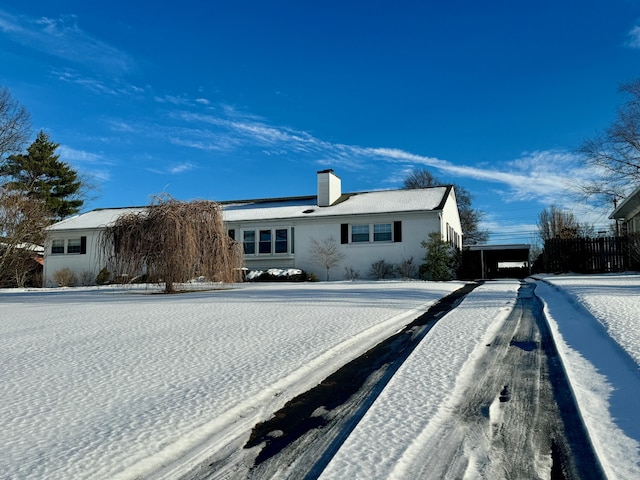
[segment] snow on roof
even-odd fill
[[[17,243],[16,245],[15,243],[15,248],[25,250],[29,250],[37,254],[43,254],[44,252],[44,247],[40,245],[29,243]],[[0,241],[0,246],[4,246],[5,248],[8,244],[6,242]]]
[[[119,217],[125,214],[145,212],[146,207],[127,207],[125,208],[117,208],[97,209],[65,219],[50,226],[46,229],[47,231],[68,230],[84,229],[103,228],[113,223]]]
[[[221,202],[225,221],[229,222],[339,216],[367,214],[430,211],[442,209],[450,187],[443,186],[423,189],[362,192],[343,195],[333,206],[319,207],[315,196]],[[102,228],[113,222],[121,215],[128,213],[138,213],[144,211],[146,207],[133,207],[129,208],[98,209],[64,220],[49,227],[49,231],[76,229]]]

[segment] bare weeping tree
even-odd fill
[[[234,282],[240,280],[243,255],[239,244],[230,239],[224,226],[221,206],[213,201],[200,201],[182,202],[168,196],[156,197],[148,209],[140,213],[123,215],[104,230],[101,239],[101,249],[112,272],[132,277],[144,273],[157,281],[165,283],[165,293],[175,292],[175,285],[198,277],[217,282]]]

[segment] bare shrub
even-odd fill
[[[413,256],[408,258],[404,258],[400,263],[395,266],[395,271],[399,274],[401,278],[407,279],[416,278],[418,271],[418,267],[414,260]]]
[[[169,196],[156,197],[150,206],[143,213],[123,215],[104,231],[101,240],[101,247],[111,271],[120,277],[135,278],[143,274],[165,283],[165,292],[170,293],[174,291],[174,285],[202,276],[209,281],[222,282],[239,282],[243,257],[241,245],[229,238],[224,224],[220,205],[211,201],[198,201],[184,202],[176,200]]]
[[[394,265],[382,259],[371,264],[370,271],[369,270],[370,275],[378,280],[393,276],[394,272]]]
[[[92,271],[86,270],[85,270],[80,273],[80,279],[79,277],[80,284],[84,286],[88,286],[93,285],[95,281],[95,277]]]
[[[74,286],[77,282],[77,277],[75,273],[70,269],[66,267],[56,271],[53,275],[54,280],[59,287],[63,287]]]
[[[360,277],[360,273],[352,267],[349,266],[344,268],[344,279],[354,281],[359,279]]]

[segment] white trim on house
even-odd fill
[[[334,237],[346,259],[332,273],[332,280],[343,279],[343,269],[348,268],[359,272],[362,278],[369,278],[368,271],[372,263],[382,259],[394,264],[412,257],[419,266],[425,253],[421,243],[432,232],[439,231],[443,239],[458,248],[462,247],[462,234],[454,189],[450,186],[411,190],[393,190],[342,194],[339,178],[330,169],[318,172],[318,193],[313,196],[231,201],[221,202],[225,224],[229,233],[235,240],[246,244],[245,266],[250,269],[277,268],[299,268],[324,278],[323,269],[312,262],[310,254],[313,241]],[[99,244],[100,232],[123,214],[144,212],[146,207],[98,209],[61,221],[49,227],[45,255],[45,285],[51,285],[53,273],[61,268],[67,267],[86,278],[88,272],[96,275],[104,265],[100,265]],[[83,254],[52,253],[52,243],[64,241],[85,236]]]

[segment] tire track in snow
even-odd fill
[[[444,414],[437,417],[413,444],[390,477],[395,478],[551,478],[576,479],[605,478],[589,441],[545,321],[531,285],[522,285],[515,307],[492,342],[486,345],[486,350],[475,365],[472,383],[461,385],[463,391],[451,397],[464,400],[454,405],[443,405]]]

